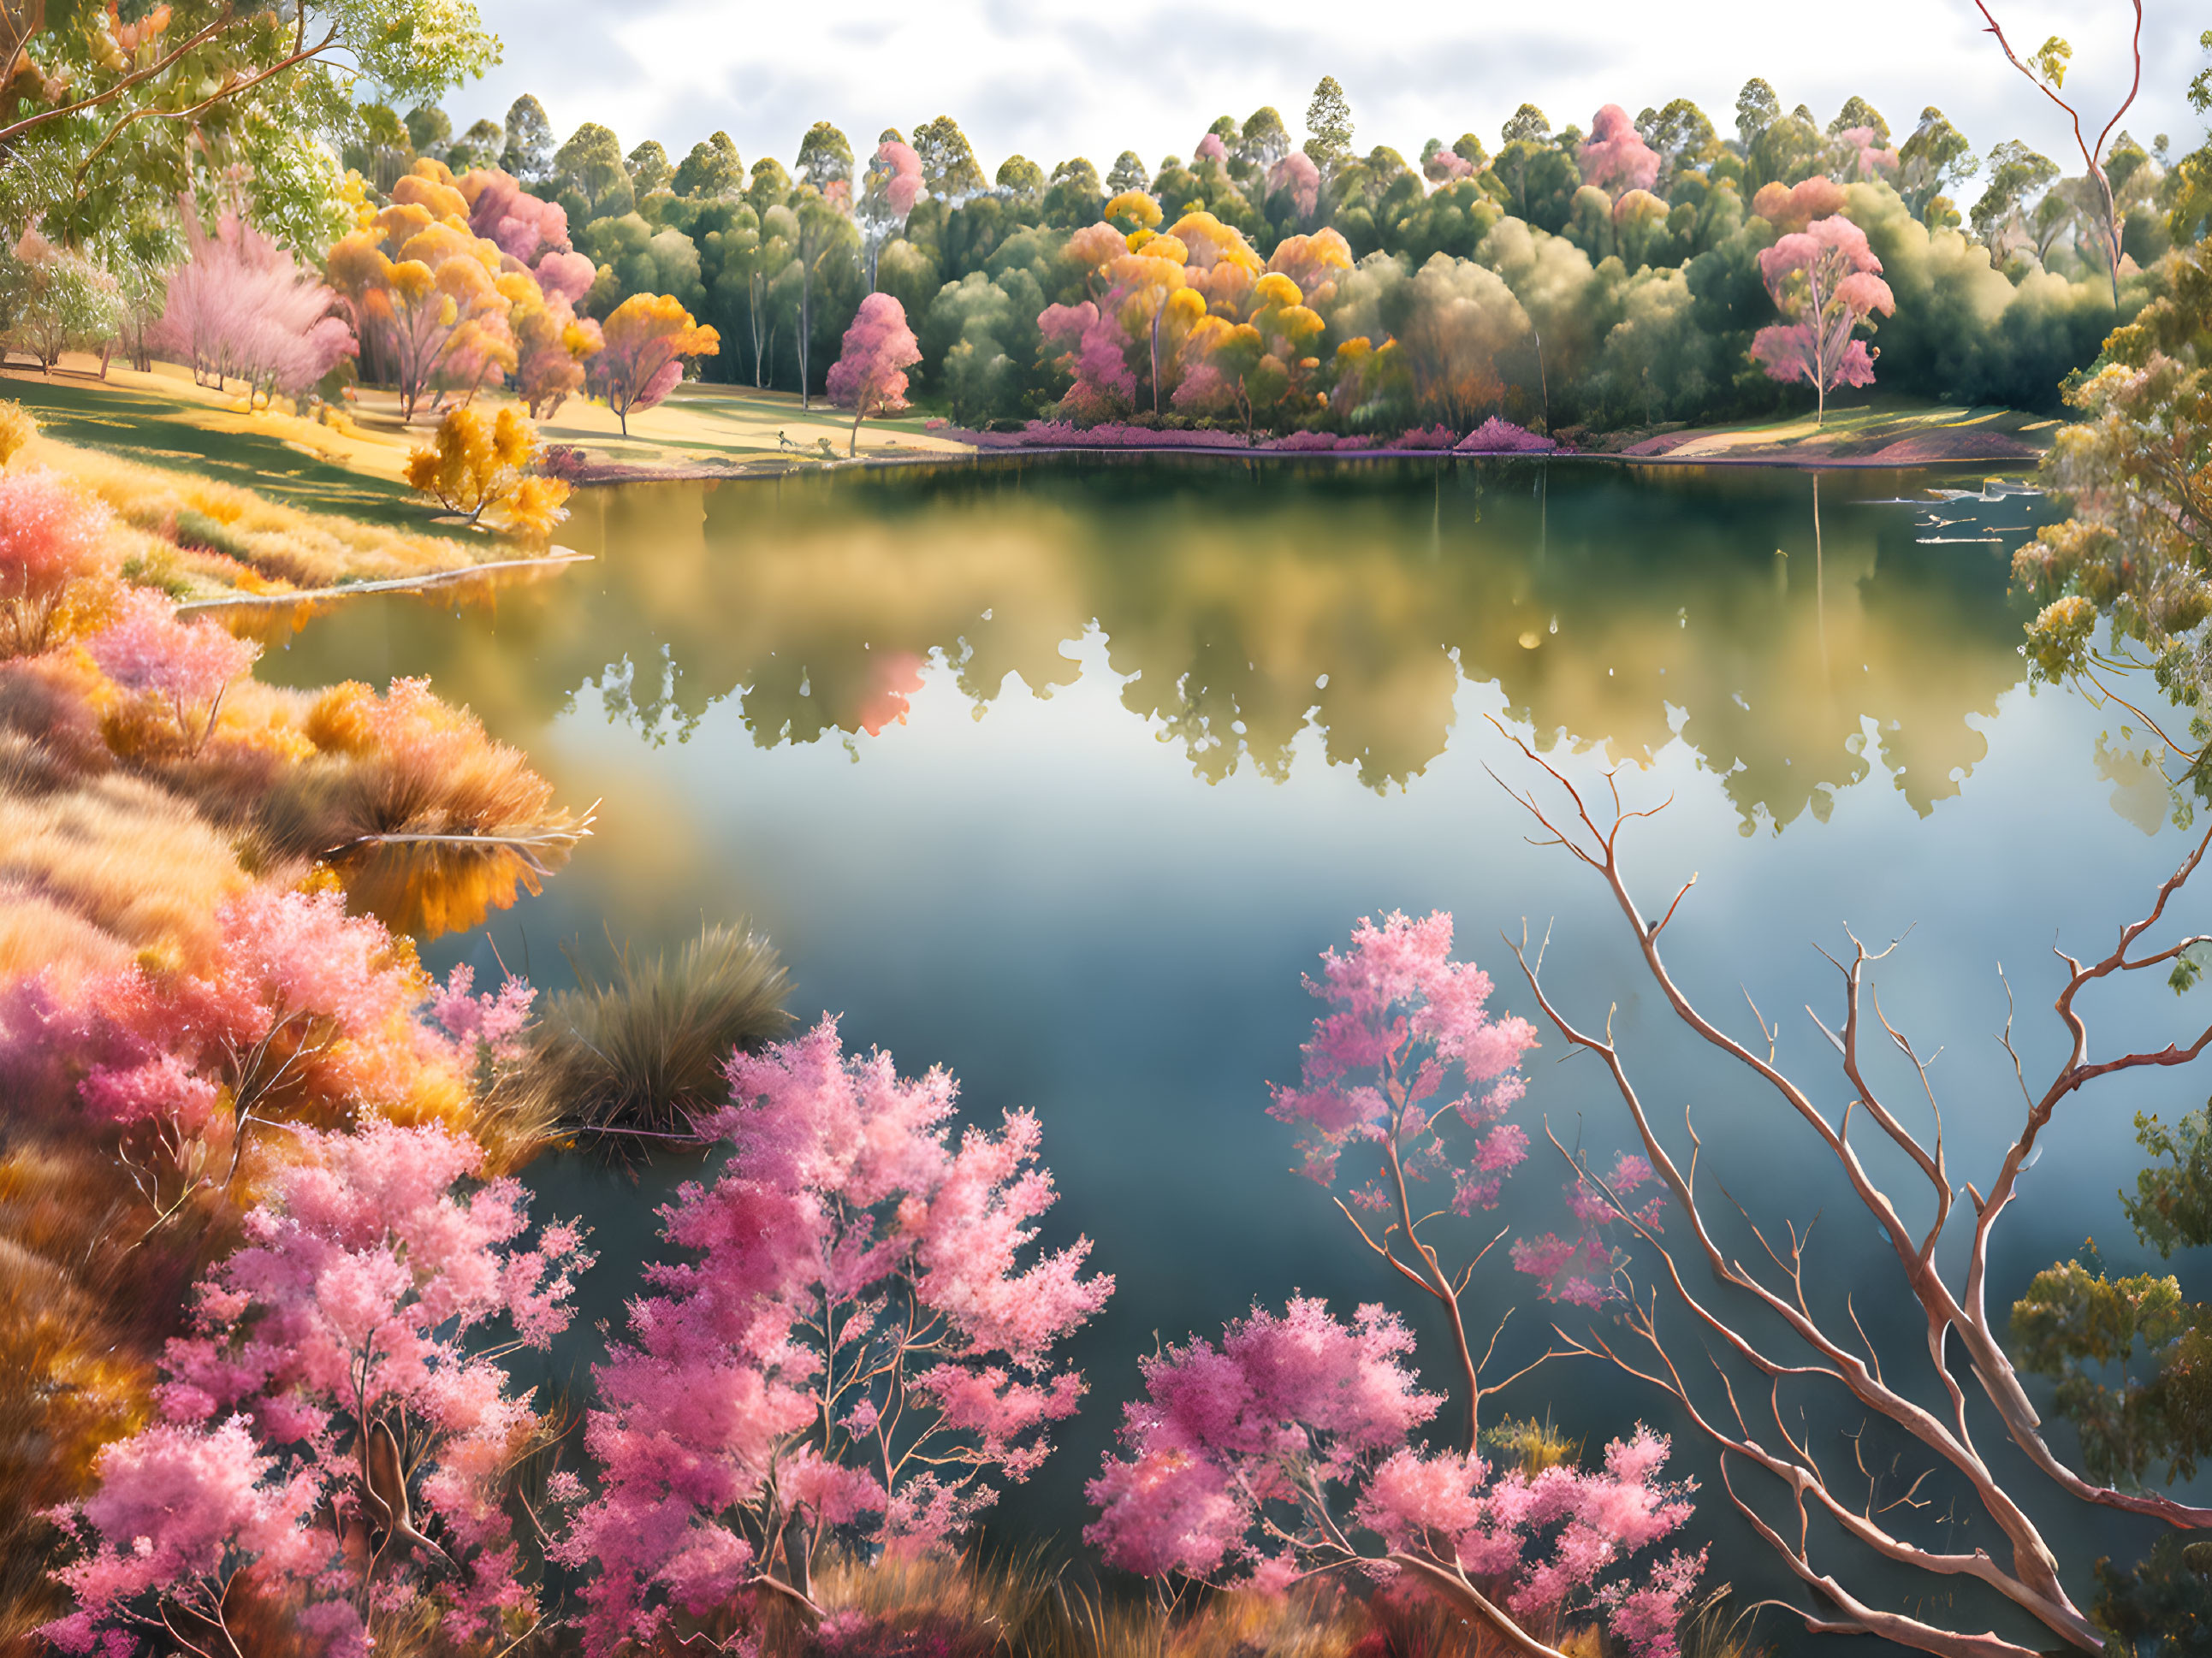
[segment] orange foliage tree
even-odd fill
[[[330,280],[352,307],[356,328],[374,367],[397,386],[405,417],[411,419],[422,398],[434,388],[477,388],[491,378],[513,374],[519,364],[513,317],[544,309],[545,299],[531,271],[470,228],[470,204],[441,164],[428,161],[396,183],[390,205],[365,216],[361,227],[333,246],[327,258]]]
[[[635,295],[623,301],[603,324],[604,347],[592,358],[588,371],[592,387],[605,397],[626,436],[628,415],[658,404],[682,378],[684,359],[718,354],[720,337],[714,327],[698,325],[679,301],[668,295]]]

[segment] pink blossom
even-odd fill
[[[206,1617],[226,1562],[252,1563],[311,1598],[304,1625],[324,1627],[341,1648],[358,1644],[362,1631],[349,1608],[357,1594],[379,1606],[409,1594],[433,1596],[456,1637],[471,1638],[502,1612],[528,1603],[502,1503],[511,1445],[535,1420],[472,1332],[502,1320],[523,1343],[542,1347],[565,1322],[572,1275],[588,1264],[574,1228],[550,1228],[535,1248],[522,1245],[524,1196],[511,1180],[460,1188],[479,1173],[483,1154],[473,1142],[437,1127],[404,1128],[372,1119],[353,1134],[301,1130],[264,1201],[245,1217],[243,1244],[201,1284],[188,1333],[170,1342],[157,1398],[162,1418],[106,1454],[98,1492],[64,1515],[92,1551],[64,1579],[95,1625],[149,1615],[125,1598],[181,1605]],[[435,1523],[446,1565],[417,1550],[345,1558],[326,1515],[360,1526],[364,1438],[394,1422],[407,1424],[411,1508]],[[126,1551],[136,1576],[116,1576]]]
[[[888,1546],[930,1547],[964,1530],[996,1493],[985,1475],[1023,1479],[1044,1456],[1048,1425],[1073,1413],[1083,1383],[1053,1351],[1103,1304],[1111,1278],[1082,1273],[1088,1240],[1050,1254],[1035,1249],[1036,1223],[1055,1195],[1036,1159],[1039,1128],[1028,1113],[1008,1113],[997,1133],[971,1127],[952,1140],[957,1087],[941,1069],[903,1079],[887,1054],[847,1056],[833,1019],[804,1036],[728,1062],[733,1102],[709,1127],[732,1151],[714,1186],[687,1185],[663,1213],[665,1237],[689,1257],[648,1269],[650,1294],[632,1303],[629,1336],[596,1371],[603,1407],[589,1417],[586,1443],[602,1470],[600,1496],[579,1513],[561,1558],[600,1567],[584,1591],[586,1644],[595,1655],[652,1633],[688,1593],[689,1560],[737,1558],[726,1540],[741,1540],[749,1558],[781,1570],[787,1516],[800,1506]],[[842,1403],[825,1423],[823,1391]]]
[[[1618,195],[1630,190],[1650,191],[1656,182],[1662,158],[1644,141],[1623,107],[1614,103],[1603,106],[1594,116],[1591,136],[1579,149],[1578,158],[1584,182]]]
[[[1370,918],[1355,927],[1349,954],[1325,951],[1323,979],[1307,987],[1333,1010],[1315,1023],[1300,1084],[1274,1088],[1271,1114],[1304,1129],[1307,1170],[1325,1183],[1334,1181],[1338,1157],[1354,1143],[1386,1139],[1401,1145],[1401,1161],[1417,1179],[1441,1178],[1452,1182],[1465,1208],[1488,1207],[1497,1200],[1498,1180],[1525,1155],[1526,1133],[1480,1139],[1472,1154],[1479,1169],[1449,1151],[1443,1133],[1447,1114],[1477,1133],[1494,1130],[1522,1090],[1516,1070],[1524,1052],[1536,1045],[1534,1029],[1516,1016],[1492,1021],[1485,1010],[1492,983],[1479,967],[1451,962],[1452,919],[1439,911],[1418,922],[1395,912],[1378,928]],[[1448,1100],[1437,1097],[1455,1072],[1462,1091]]]
[[[1805,230],[1784,235],[1759,254],[1760,271],[1776,306],[1788,321],[1762,329],[1753,339],[1751,355],[1777,380],[1807,380],[1814,385],[1823,419],[1826,393],[1839,385],[1862,386],[1873,383],[1875,350],[1852,336],[1875,315],[1893,313],[1893,295],[1880,275],[1882,268],[1859,227],[1839,216],[1814,221]]]
[[[179,622],[173,600],[154,589],[126,588],[111,622],[85,643],[95,664],[120,688],[155,698],[167,708],[189,750],[196,753],[213,732],[225,691],[260,657],[260,645],[235,637],[214,622]]]
[[[1554,450],[1558,446],[1551,438],[1540,436],[1493,415],[1456,446],[1459,453],[1480,453],[1541,452]]]
[[[860,421],[871,415],[893,412],[905,408],[908,380],[905,370],[921,361],[921,352],[907,321],[902,303],[892,295],[878,292],[866,296],[844,336],[839,359],[829,371],[825,390],[833,404],[855,410],[855,444]]]
[[[46,647],[53,608],[69,582],[98,567],[111,524],[109,511],[96,497],[40,469],[0,476],[0,656],[40,652]]]
[[[189,196],[181,213],[188,257],[167,278],[166,307],[149,339],[155,349],[183,356],[198,379],[243,379],[251,390],[297,395],[311,388],[343,360],[357,354],[357,342],[340,312],[341,297],[288,251],[232,212],[222,213],[214,235],[208,234]]]
[[[1267,174],[1267,185],[1269,194],[1287,191],[1290,194],[1297,218],[1311,219],[1318,203],[1321,179],[1316,164],[1301,150],[1292,150],[1274,164]]]
[[[453,1041],[472,1049],[479,1048],[492,1058],[512,1060],[522,1057],[520,1035],[528,1024],[536,992],[525,980],[508,975],[497,992],[473,993],[473,969],[466,964],[456,964],[445,984],[430,999],[428,1016]]]
[[[1279,1589],[1308,1570],[1394,1570],[1395,1561],[1354,1552],[1342,1518],[1381,1539],[1385,1549],[1470,1572],[1522,1616],[1535,1619],[1585,1608],[1619,1620],[1622,1638],[1644,1643],[1669,1640],[1703,1557],[1636,1573],[1629,1560],[1687,1521],[1691,1486],[1660,1483],[1668,1442],[1646,1430],[1608,1447],[1601,1469],[1555,1466],[1532,1479],[1516,1467],[1498,1468],[1472,1453],[1433,1453],[1409,1438],[1441,1404],[1401,1362],[1413,1339],[1401,1321],[1378,1307],[1362,1308],[1350,1327],[1332,1319],[1318,1300],[1296,1299],[1280,1318],[1259,1309],[1228,1327],[1218,1346],[1198,1339],[1142,1362],[1146,1395],[1125,1406],[1121,1455],[1109,1455],[1086,1492],[1101,1514],[1084,1534],[1113,1565],[1151,1576],[1224,1582],[1240,1569],[1256,1587]]]

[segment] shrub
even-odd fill
[[[18,401],[0,402],[0,470],[3,470],[38,433],[38,425],[34,417]]]
[[[51,471],[0,475],[0,656],[35,653],[46,648],[55,610],[70,582],[98,568],[110,526],[110,516],[101,505]]]
[[[227,691],[259,658],[260,646],[235,637],[214,622],[179,622],[173,603],[164,594],[143,587],[126,589],[113,620],[88,640],[86,647],[100,667],[117,685],[156,701],[169,713],[188,753],[197,756],[213,732]]]

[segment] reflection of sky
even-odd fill
[[[1063,1195],[1050,1235],[1089,1234],[1121,1291],[1082,1346],[1094,1400],[1052,1463],[1006,1510],[1018,1525],[1068,1526],[1141,1352],[1300,1287],[1346,1303],[1388,1292],[1320,1192],[1286,1173],[1290,1136],[1264,1116],[1265,1083],[1290,1078],[1311,1008],[1298,976],[1364,913],[1447,907],[1458,916],[1462,951],[1492,969],[1505,1007],[1534,1012],[1498,934],[1553,926],[1547,980],[1568,1011],[1614,1027],[1661,1121],[1694,1108],[1714,1179],[1771,1223],[1826,1213],[1814,1236],[1818,1283],[1851,1288],[1878,1336],[1891,1312],[1879,1239],[1777,1105],[1680,1038],[1634,967],[1620,916],[1578,865],[1524,843],[1529,826],[1484,769],[1530,780],[1484,717],[1504,706],[1494,684],[1458,681],[1447,747],[1401,788],[1373,791],[1307,726],[1279,780],[1244,767],[1209,785],[1165,722],[1131,713],[1128,683],[1096,629],[1063,645],[1049,700],[1012,681],[982,707],[941,658],[925,667],[904,720],[849,739],[759,746],[736,695],[703,708],[687,741],[653,744],[586,689],[550,722],[502,721],[574,800],[605,796],[599,834],[563,875],[494,927],[504,955],[557,983],[561,941],[676,939],[701,922],[748,914],[775,938],[793,971],[799,1017],[840,1011],[851,1044],[886,1046],[906,1068],[951,1067],[975,1114],[1034,1106]],[[1812,948],[1912,934],[1877,978],[1885,1009],[1942,1057],[1935,1066],[1957,1178],[1983,1183],[2021,1107],[1994,1037],[2006,1014],[1996,963],[2014,975],[2031,1079],[2055,1063],[2051,944],[2096,945],[2180,855],[2100,748],[2125,748],[2118,727],[2072,698],[2014,686],[1976,706],[1935,699],[1972,739],[1972,774],[1923,811],[1891,782],[1883,743],[1915,738],[1861,726],[1869,774],[1778,834],[1744,835],[1738,802],[1686,735],[1623,777],[1632,804],[1675,803],[1631,841],[1647,908],[1695,872],[1700,882],[1668,938],[1677,975],[1731,1029],[1750,1030],[1745,992],[1781,1029],[1781,1055],[1832,1112],[1846,1098],[1830,1051],[1802,1007],[1834,1008],[1834,975]],[[2063,1110],[1996,1257],[1994,1303],[2093,1232],[2116,1267],[2136,1257],[2112,1194],[2138,1160],[2127,1128],[2136,1108],[2187,1109],[2198,1085],[2165,1076]],[[1588,1060],[1561,1067],[1554,1039],[1533,1064],[1526,1117],[1603,1151],[1624,1144],[1625,1116]],[[592,1205],[608,1257],[590,1291],[592,1317],[615,1315],[642,1236],[624,1182],[549,1169],[540,1177],[556,1209]],[[1663,1411],[1595,1368],[1553,1367],[1508,1402],[1599,1436]],[[2160,1038],[2187,1011],[2154,986],[2092,1014],[2097,1051]],[[1563,1223],[1549,1150],[1514,1182],[1498,1224],[1543,1231]],[[1769,1584],[1698,1458],[1714,1497],[1705,1512],[1739,1588]],[[2062,1558],[2118,1551],[2124,1539],[2060,1531]],[[1925,1208],[1921,1192],[1869,1148],[1910,1218]],[[1492,1278],[1479,1322],[1521,1298],[1510,1274]],[[1893,1067],[1882,1078],[1908,1122],[1922,1121]],[[1847,1465],[1843,1416],[1828,1415],[1826,1451]],[[1540,1339],[1540,1310],[1522,1305],[1520,1338]],[[448,939],[428,954],[447,961],[483,945]],[[1920,1541],[1991,1544],[1973,1529]],[[1890,1327],[1899,1365],[1921,1348]],[[491,649],[475,622],[453,626]]]

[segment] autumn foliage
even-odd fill
[[[451,409],[441,420],[432,446],[411,452],[405,471],[409,484],[474,524],[495,509],[519,534],[542,538],[567,517],[565,504],[570,490],[567,483],[531,473],[542,449],[536,430],[520,410],[509,404],[490,418],[470,405]]]
[[[587,371],[588,382],[617,414],[625,436],[629,416],[662,402],[682,379],[684,361],[719,352],[719,337],[714,328],[697,325],[680,303],[670,296],[640,295],[624,300],[603,324],[604,348],[592,358]]]

